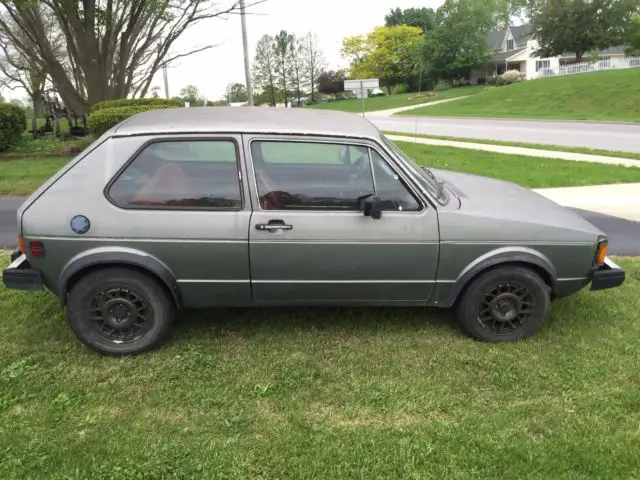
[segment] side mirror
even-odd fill
[[[369,194],[358,199],[358,204],[360,208],[362,208],[364,216],[368,216],[374,219],[380,219],[382,216],[382,211],[383,211],[381,198],[374,194]]]

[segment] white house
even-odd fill
[[[567,53],[556,57],[546,58],[537,57],[534,53],[538,47],[538,43],[535,38],[531,24],[524,24],[519,26],[510,26],[504,30],[489,33],[488,40],[492,56],[488,64],[483,68],[472,69],[469,80],[471,84],[476,84],[479,78],[485,78],[501,74],[510,69],[519,70],[528,80],[549,74],[558,74],[561,68],[576,63],[575,53]],[[609,48],[600,52],[600,62],[608,62],[617,58],[624,58],[624,46]]]

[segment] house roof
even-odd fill
[[[511,57],[513,57],[525,50],[526,50],[526,46],[518,49],[505,52],[499,52],[495,54],[493,54],[490,61],[498,63],[499,62],[503,62],[507,60]]]
[[[336,111],[301,108],[222,107],[193,107],[185,108],[158,109],[137,113],[114,128],[114,135],[121,136],[153,134],[200,133],[266,133],[347,136],[365,138],[379,138],[380,132],[370,121],[352,113]]]
[[[494,50],[500,48],[506,34],[506,30],[497,31],[489,32],[488,37],[488,41],[490,49]]]
[[[525,43],[533,36],[533,26],[530,22],[522,25],[509,27],[515,40],[516,45]],[[507,32],[506,28],[501,30],[489,32],[487,37],[489,48],[493,50],[500,49]]]
[[[533,30],[533,26],[530,22],[519,26],[511,26],[510,28],[515,39],[515,43],[518,44],[526,43],[532,36],[534,32]]]

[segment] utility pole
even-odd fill
[[[165,98],[169,100],[169,96],[168,81],[167,69],[166,65],[163,65],[163,72],[164,82]]]
[[[249,59],[248,46],[247,34],[246,25],[245,2],[244,0],[239,0],[242,32],[243,45],[244,57],[244,63],[246,82],[246,87],[248,99],[248,105],[253,107],[253,91],[251,81],[251,75]]]

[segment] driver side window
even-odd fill
[[[323,142],[276,140],[253,140],[250,147],[261,209],[266,210],[328,210],[351,211],[359,210],[358,199],[374,193],[381,198],[384,211],[421,211],[421,205],[411,193],[394,170],[376,151],[365,146]]]
[[[270,140],[251,141],[251,155],[261,208],[265,210],[338,210],[343,211],[358,210],[358,198],[374,192],[373,178],[367,147],[335,143],[304,141]]]

